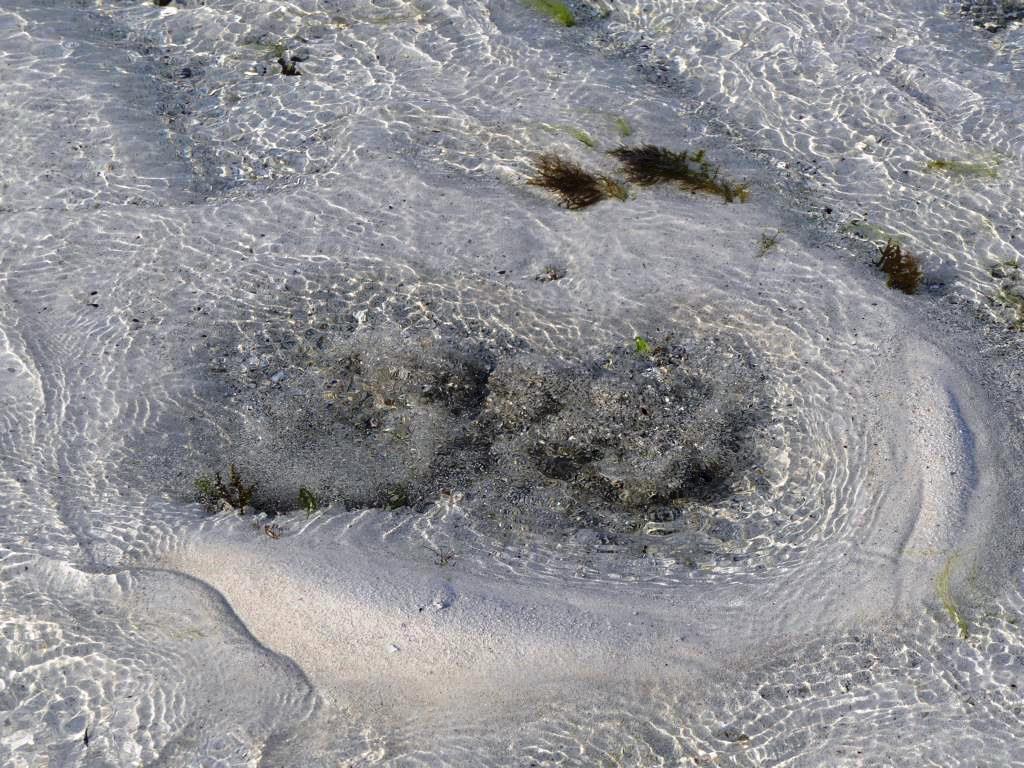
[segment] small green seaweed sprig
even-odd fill
[[[304,486],[299,488],[298,497],[298,501],[301,509],[305,510],[307,519],[319,509],[320,505],[320,500],[311,490]]]
[[[575,17],[570,7],[560,0],[524,0],[525,4],[534,9],[546,15],[558,23],[565,27],[573,27],[576,23]]]
[[[951,584],[952,570],[958,556],[954,554],[948,558],[942,570],[936,578],[936,588],[943,607],[958,630],[959,637],[964,641],[970,638],[970,626],[957,604],[953,595]]]
[[[760,236],[758,251],[757,255],[761,258],[765,256],[778,245],[781,233],[781,230],[764,231]]]
[[[927,162],[926,167],[927,171],[936,171],[957,176],[994,179],[998,178],[998,162],[991,160],[980,162],[963,161],[950,159],[936,158]]]
[[[220,473],[216,472],[212,475],[203,475],[194,482],[200,499],[207,507],[212,512],[218,511],[225,502],[235,509],[243,511],[247,508],[251,508],[257,484],[246,485],[235,465],[231,464],[229,468],[228,480],[226,484]]]

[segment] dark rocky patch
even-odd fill
[[[970,19],[973,24],[991,32],[997,32],[1004,29],[1012,23],[1024,20],[1024,3],[1020,0],[965,0],[960,3],[960,13]]]

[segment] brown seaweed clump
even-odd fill
[[[702,149],[691,155],[687,151],[679,152],[649,144],[632,147],[620,147],[609,152],[625,165],[627,180],[643,185],[650,185],[667,182],[676,182],[682,188],[695,193],[702,192],[722,197],[725,202],[746,201],[749,195],[748,185],[731,182],[720,177],[720,169],[707,160]]]
[[[577,164],[559,157],[551,152],[539,157],[535,163],[537,174],[529,180],[528,184],[550,190],[557,194],[566,208],[575,210],[585,208],[610,197],[622,200],[626,199],[626,192],[620,184],[608,177],[591,173]]]
[[[909,253],[903,251],[899,243],[890,238],[881,250],[881,259],[877,265],[887,276],[887,283],[888,287],[900,290],[909,295],[916,293],[923,276],[922,271],[917,259]]]

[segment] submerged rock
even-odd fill
[[[1024,0],[964,0],[960,6],[961,13],[970,18],[975,25],[994,32],[1004,29],[1013,22],[1024,20]]]

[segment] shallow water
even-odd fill
[[[0,7],[0,109],[6,129],[0,148],[0,456],[0,763],[13,766],[658,765],[1022,765],[1024,653],[1020,464],[1022,288],[1019,284],[1024,39],[1012,2],[962,13],[959,3],[687,2],[571,6],[579,23],[567,29],[522,3],[49,2],[13,0]],[[606,150],[640,142],[706,151],[728,177],[750,184],[750,202],[729,204],[660,184],[575,212],[527,182],[538,154],[552,150],[622,181],[622,169]],[[245,514],[197,501],[195,480],[235,465],[257,491]],[[914,297],[886,287],[877,248],[892,236],[921,261],[925,279]],[[316,509],[301,509],[299,488],[312,489]]]

